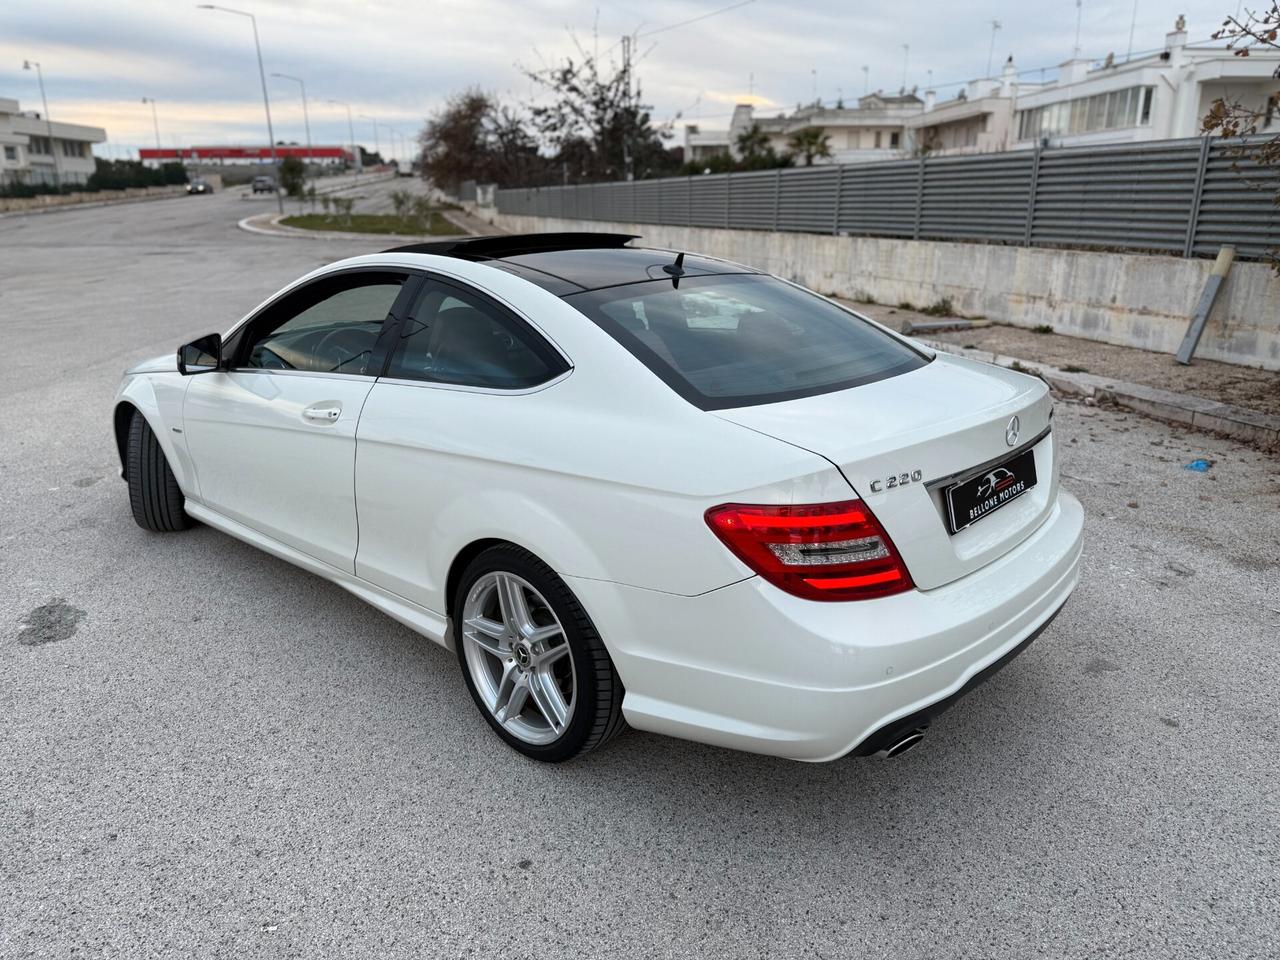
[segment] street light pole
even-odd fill
[[[348,119],[349,132],[349,136],[351,144],[357,173],[362,172],[362,159],[358,145],[355,141],[354,134],[354,130],[350,105],[344,102],[330,99],[327,103],[343,106],[345,107]]]
[[[153,117],[153,123],[156,145],[157,149],[161,149],[161,139],[158,127],[158,120],[156,110],[156,99],[143,96],[142,101],[143,105],[150,104]]]
[[[47,99],[43,82],[41,65],[38,61],[24,60],[23,69],[28,70],[34,69],[37,74],[38,82],[41,95],[49,143],[49,148],[54,161],[54,177],[55,185],[60,191],[61,185],[60,164],[58,158],[47,103]]]
[[[283,200],[281,192],[280,174],[270,110],[269,99],[256,20],[255,16],[251,13],[213,4],[197,4],[198,9],[216,10],[246,17],[250,19],[252,26],[258,63],[268,130],[271,161],[276,177],[276,193],[279,213],[284,214]]]
[[[372,116],[361,114],[361,118],[369,120],[372,124],[375,146],[375,153],[380,155],[380,147],[377,129],[379,124],[379,122]]]
[[[313,159],[311,137],[309,127],[309,121],[305,83],[301,78],[289,75],[274,72],[271,76],[295,81],[300,84],[304,118],[304,123],[306,135],[307,153],[308,162]]]

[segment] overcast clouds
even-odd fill
[[[925,87],[929,69],[938,87],[984,73],[994,18],[1003,24],[996,41],[996,63],[1012,52],[1020,69],[1050,67],[1071,55],[1077,13],[1072,0],[1034,3],[1000,0],[964,6],[939,0],[911,2],[813,2],[758,0],[739,9],[641,39],[639,77],[659,119],[678,113],[709,127],[724,125],[733,103],[747,94],[751,81],[762,103],[789,106],[811,99],[815,72],[820,96],[861,95],[866,64],[872,88],[896,89],[902,82],[904,42],[910,44],[907,85]],[[602,52],[624,32],[651,31],[724,7],[732,0],[602,0],[598,4],[524,0],[460,0],[450,3],[407,0],[231,0],[230,5],[257,13],[267,71],[299,75],[308,82],[313,142],[346,142],[346,112],[325,100],[348,100],[355,114],[370,114],[410,135],[449,93],[476,83],[511,100],[526,100],[533,94],[518,65],[535,65],[570,50],[569,30],[589,45],[597,21]],[[115,148],[153,145],[151,116],[141,97],[157,99],[164,144],[264,142],[261,98],[248,20],[195,8],[194,3],[151,0],[5,0],[0,5],[0,96],[19,98],[26,109],[39,107],[35,75],[20,68],[27,57],[42,62],[52,118],[105,126]],[[1134,49],[1160,47],[1178,12],[1186,12],[1192,40],[1207,39],[1236,0],[1188,0],[1173,6],[1153,0],[1139,0]],[[1084,0],[1081,45],[1085,56],[1124,55],[1134,8],[1132,0]],[[296,84],[269,79],[278,139],[303,140],[302,116]],[[370,122],[357,118],[357,139],[372,143]]]

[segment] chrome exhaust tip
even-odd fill
[[[926,731],[924,727],[914,729],[874,753],[873,756],[879,759],[886,760],[900,756],[913,748],[923,740]]]

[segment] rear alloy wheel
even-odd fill
[[[184,510],[185,499],[156,436],[143,416],[135,411],[130,422],[126,448],[128,484],[132,513],[138,525],[151,532],[173,532],[188,529],[193,523]]]
[[[483,552],[464,572],[454,606],[458,655],[469,690],[491,726],[507,743],[531,758],[552,762],[568,759],[602,745],[622,728],[621,704],[623,688],[605,648],[587,616],[562,580],[532,554],[512,546],[499,546]]]

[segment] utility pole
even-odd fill
[[[909,53],[909,44],[903,43],[902,47],[904,51],[904,59],[902,83],[901,91],[905,94],[908,71]]]
[[[54,184],[60,191],[61,183],[60,162],[59,162],[51,124],[43,81],[41,65],[38,61],[24,60],[23,69],[28,70],[34,69],[37,74],[38,82],[41,95],[49,143],[49,147],[54,163]]]
[[[370,121],[372,126],[375,146],[375,154],[378,154],[380,158],[380,143],[377,130],[378,126],[378,122],[373,116],[361,114],[359,115],[362,119],[366,119]]]
[[[989,21],[992,29],[989,53],[985,77],[990,78],[992,74],[993,58],[997,32],[1001,29],[1001,24],[998,20],[994,20]]]
[[[252,13],[212,4],[198,4],[196,8],[221,11],[246,17],[251,21],[259,70],[269,137],[269,147],[272,167],[276,177],[276,188],[275,193],[280,215],[284,214],[283,199],[281,191],[280,174],[270,109],[269,99],[258,31],[256,24],[256,18]]]
[[[150,104],[153,117],[153,124],[155,140],[157,149],[161,149],[161,139],[158,127],[158,122],[156,110],[156,99],[143,96],[142,101],[143,105]]]
[[[355,169],[357,174],[362,171],[362,161],[361,152],[354,136],[354,130],[350,105],[344,102],[330,99],[328,103],[345,107],[348,119],[349,135],[355,165]]]
[[[1138,10],[1138,0],[1134,0],[1128,44],[1126,55],[1126,63],[1131,59],[1134,35]],[[1239,7],[1238,5],[1237,20],[1239,16]]]
[[[625,87],[624,101],[623,148],[623,156],[624,176],[627,181],[632,181],[634,177],[633,160],[631,150],[631,141],[632,137],[631,126],[632,122],[631,107],[631,84],[632,36],[626,34],[621,38],[623,70],[623,76]]]
[[[278,73],[272,73],[273,77],[291,80],[298,83],[300,87],[303,110],[308,162],[313,161],[312,144],[309,126],[309,119],[305,83],[301,78],[289,75]],[[305,177],[305,165],[304,167],[304,179]]]
[[[1073,50],[1073,58],[1079,58],[1082,49],[1080,43],[1082,12],[1082,0],[1076,0],[1077,20],[1076,24],[1075,43]]]

